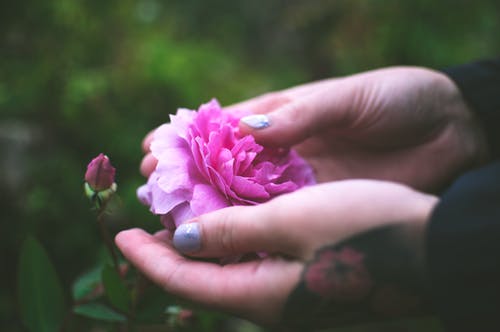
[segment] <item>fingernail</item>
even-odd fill
[[[201,246],[199,227],[198,223],[187,223],[179,226],[176,230],[173,237],[173,243],[175,248],[182,253],[191,253],[195,252],[199,250]]]
[[[270,126],[270,124],[268,116],[263,114],[256,114],[247,116],[241,118],[241,121],[250,127],[256,129],[262,129]]]

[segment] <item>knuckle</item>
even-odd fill
[[[273,91],[271,92],[267,92],[261,95],[260,96],[259,98],[263,101],[271,101],[277,99],[279,99],[282,95],[282,93],[281,92]]]
[[[288,104],[283,110],[283,111],[288,119],[293,119],[293,121],[301,123],[302,122],[306,119],[309,111],[309,107],[307,103],[306,103],[302,100],[297,100],[293,102]]]
[[[263,111],[268,112],[278,108],[279,107],[283,105],[288,104],[291,100],[286,94],[281,91],[277,91],[273,92],[269,92],[264,94],[259,97],[262,108]]]
[[[236,220],[239,208],[234,206],[233,208],[227,209],[227,213],[223,214],[223,215],[219,221],[218,234],[217,238],[221,240],[219,244],[223,252],[233,253],[237,251],[237,247],[235,230]]]

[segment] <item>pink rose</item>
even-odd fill
[[[150,176],[146,184],[138,189],[138,198],[151,208],[152,213],[162,215],[162,221],[166,228],[171,229],[196,216],[218,209],[234,205],[252,205],[264,202],[278,195],[291,192],[301,187],[315,183],[312,168],[292,150],[266,148],[256,143],[252,135],[242,136],[238,128],[239,119],[247,113],[237,112],[224,112],[216,100],[200,106],[198,112],[180,108],[175,115],[170,116],[171,122],[163,125],[156,130],[151,146],[151,152],[158,161],[156,168]]]

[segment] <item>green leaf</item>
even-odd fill
[[[118,309],[126,313],[129,309],[131,296],[129,291],[121,278],[116,270],[110,265],[106,265],[102,271],[102,279],[107,297],[111,304]]]
[[[29,236],[24,242],[21,249],[19,265],[19,275],[18,292],[21,314],[23,321],[30,331],[45,332],[58,331],[63,321],[65,314],[65,306],[63,292],[61,285],[55,270],[49,258],[41,244],[33,237]]]
[[[174,299],[162,289],[150,283],[143,289],[137,305],[135,319],[137,322],[151,324],[157,324],[165,322],[167,316],[165,309],[170,305],[174,303]]]
[[[73,299],[76,301],[83,299],[95,298],[99,296],[99,294],[95,294],[96,289],[102,282],[101,276],[103,268],[104,267],[100,266],[89,271],[78,278],[73,284],[72,291]]]
[[[90,318],[100,320],[111,322],[123,322],[127,320],[126,316],[122,314],[117,312],[111,308],[99,303],[88,303],[86,304],[78,305],[73,308],[73,312],[80,315]]]

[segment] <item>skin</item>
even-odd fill
[[[117,234],[116,243],[126,258],[147,276],[170,292],[190,300],[221,309],[264,324],[275,324],[297,318],[332,326],[357,321],[379,319],[391,314],[389,308],[406,308],[404,304],[413,303],[409,311],[395,312],[396,316],[419,312],[419,304],[425,303],[422,239],[428,219],[439,199],[429,193],[437,192],[459,174],[488,159],[488,150],[481,130],[453,82],[440,73],[425,68],[395,67],[312,83],[265,95],[227,108],[228,112],[239,107],[268,115],[271,125],[265,129],[255,130],[241,123],[240,128],[243,134],[252,134],[260,144],[272,146],[292,146],[314,167],[319,184],[282,196],[257,206],[231,207],[200,216],[196,219],[201,231],[201,250],[186,256],[179,253],[171,244],[171,235],[166,230],[152,236],[139,229],[128,230]],[[263,251],[270,253],[268,257],[223,266],[198,259],[208,257],[222,257]],[[141,165],[141,173],[148,177],[157,163],[149,152],[152,133],[142,142],[146,155]],[[388,290],[394,295],[390,304],[379,302],[379,294]],[[390,266],[401,266],[402,273],[394,273]],[[317,285],[323,285],[324,293],[318,294]],[[311,278],[325,282],[310,283]]]

